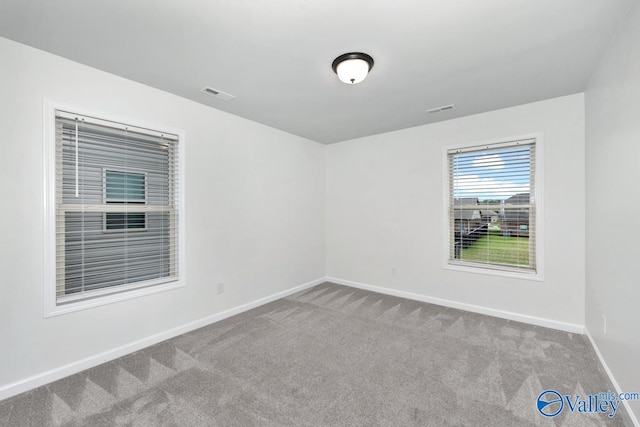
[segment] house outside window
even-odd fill
[[[181,286],[181,248],[180,161],[180,135],[79,114],[50,106],[50,120],[53,133],[47,139],[49,158],[48,187],[49,213],[53,220],[48,227],[51,243],[47,258],[56,260],[51,268],[56,273],[47,285],[48,301],[45,314],[50,315],[123,299],[174,287]]]
[[[527,137],[446,149],[447,179],[447,221],[448,229],[446,266],[454,268],[470,268],[476,271],[485,271],[535,275],[539,273],[539,254],[537,227],[539,220],[537,199],[539,192],[536,170],[537,159],[540,137]]]

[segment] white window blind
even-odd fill
[[[178,214],[179,210],[177,136],[63,112],[55,111],[56,168],[55,204],[56,210],[56,305],[77,301],[178,280]]]
[[[449,192],[448,208],[449,216],[449,263],[502,270],[536,272],[536,255],[535,138],[496,144],[448,150]]]

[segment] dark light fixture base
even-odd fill
[[[373,68],[374,62],[373,58],[369,55],[365,53],[359,52],[352,52],[350,53],[346,53],[341,55],[334,59],[332,66],[333,71],[337,74],[337,68],[340,63],[347,60],[358,59],[363,60],[368,63],[369,67],[369,71]]]

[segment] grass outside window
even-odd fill
[[[500,231],[490,230],[488,234],[480,238],[469,247],[460,251],[460,259],[467,261],[478,261],[509,265],[529,265],[529,238],[523,237],[506,237],[501,235]]]

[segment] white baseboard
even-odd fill
[[[606,362],[601,353],[595,341],[589,332],[589,330],[585,327],[585,334],[588,338],[600,362],[608,376],[615,389],[618,394],[623,391],[614,377]],[[632,410],[630,406],[629,401],[622,401],[628,415],[629,419],[635,427],[640,427],[640,423],[638,419]]]
[[[0,386],[0,400],[5,399],[41,386],[123,356],[180,335],[271,302],[312,287],[326,281],[324,277],[247,303],[204,318],[136,341],[54,369],[44,372],[10,384]]]
[[[385,294],[410,299],[472,312],[545,327],[574,333],[583,334],[585,329],[583,325],[564,322],[532,316],[470,304],[403,291],[356,282],[333,277],[325,277],[326,281],[357,288]]]

